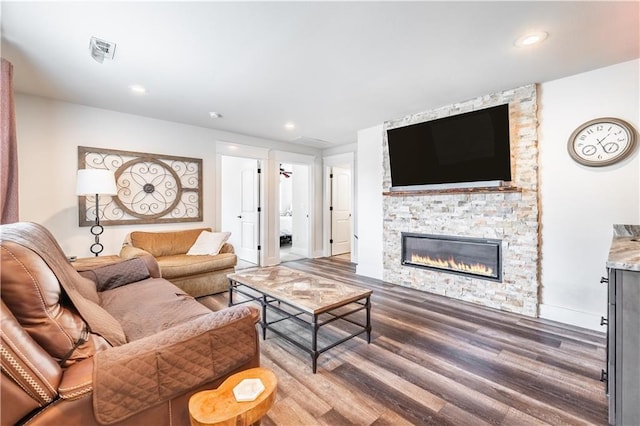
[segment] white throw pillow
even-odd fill
[[[223,245],[229,239],[231,232],[216,232],[202,231],[193,245],[186,254],[189,255],[214,255],[218,254]]]

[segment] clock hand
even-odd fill
[[[599,140],[596,138],[597,143],[604,149],[604,147],[601,142],[608,138],[609,137],[611,133],[607,134],[606,136]]]

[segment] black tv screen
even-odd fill
[[[465,184],[476,182],[511,181],[509,121],[508,104],[493,107],[393,129],[387,131],[392,186],[392,190],[419,189],[414,187],[444,184]]]

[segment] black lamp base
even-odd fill
[[[103,226],[97,223],[91,227],[91,234],[94,235],[94,244],[91,245],[90,250],[93,253],[97,256],[102,252],[104,247],[99,241],[99,234],[100,236],[104,230]]]
[[[92,226],[90,230],[91,234],[94,235],[94,244],[91,245],[90,250],[97,257],[103,250],[103,246],[99,240],[99,236],[103,233],[104,229],[102,225],[100,225],[99,216],[99,194],[95,194],[95,202],[96,206],[95,211],[95,225]]]

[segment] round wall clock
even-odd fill
[[[571,157],[577,162],[584,165],[597,167],[610,165],[622,160],[633,152],[636,144],[636,133],[634,127],[622,119],[606,117],[591,120],[579,126],[570,136],[568,142],[568,151]]]

